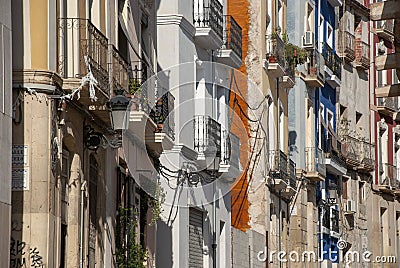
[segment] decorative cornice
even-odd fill
[[[61,77],[56,73],[52,71],[46,70],[33,70],[25,69],[23,70],[13,70],[13,84],[29,84],[42,85],[47,86],[62,87],[63,81]]]
[[[194,37],[196,30],[196,29],[193,24],[188,21],[182,14],[170,14],[166,15],[158,15],[157,18],[157,25],[177,25],[185,32],[189,35],[189,36]]]

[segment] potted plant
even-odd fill
[[[129,82],[129,94],[133,101],[132,104],[132,108],[133,110],[137,110],[140,108],[142,97],[142,92],[141,85],[138,79],[131,79]]]

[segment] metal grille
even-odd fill
[[[208,116],[201,115],[199,116],[195,116],[194,121],[194,147],[197,152],[201,154],[211,153],[215,152],[216,156],[221,156],[221,125],[215,120]]]
[[[275,61],[282,67],[286,66],[285,51],[285,44],[278,34],[270,34],[272,35],[267,35],[266,39],[267,51],[267,59],[268,57],[270,63],[274,63],[272,62]]]
[[[92,24],[90,20],[78,18],[60,18],[58,21],[58,44],[59,48],[58,67],[58,72],[62,78],[81,78],[87,74],[88,70],[85,63],[85,55],[89,59],[92,72],[99,84],[99,88],[107,95],[109,95],[109,89],[108,60],[108,39]]]
[[[223,7],[221,3],[217,0],[195,0],[194,3],[194,19],[193,17],[195,27],[204,28],[210,27],[222,40],[223,38]]]
[[[324,43],[323,49],[323,53],[325,60],[325,64],[340,80],[341,78],[341,64],[342,64],[341,60],[337,54],[332,50],[327,43]]]
[[[226,15],[224,16],[225,22],[225,32],[224,41],[226,49],[231,49],[240,57],[238,58],[242,58],[242,29],[239,25],[231,15]]]
[[[189,211],[189,268],[199,268],[203,267],[203,215],[202,211],[194,208],[190,208]]]
[[[109,64],[109,69],[111,77],[111,87],[113,90],[118,89],[128,90],[128,84],[129,80],[128,71],[128,64],[123,58],[119,52],[114,45],[110,45],[109,48],[111,62]]]

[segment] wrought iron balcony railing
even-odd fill
[[[340,80],[341,78],[341,65],[342,63],[340,58],[330,46],[326,43],[324,43],[323,48],[323,55],[325,59],[325,64]]]
[[[384,107],[384,108],[389,109],[393,111],[399,111],[399,108],[398,97],[379,97],[381,98],[377,98],[377,106]]]
[[[331,159],[338,164],[342,166],[345,166],[345,161],[342,152],[342,144],[340,141],[336,140],[336,144],[334,144],[334,142],[332,138],[328,138],[326,141],[325,148],[326,158],[330,158]]]
[[[305,160],[306,170],[304,171],[311,173],[317,172],[321,174],[322,176],[326,176],[325,155],[322,150],[323,149],[312,147],[306,147],[305,150],[306,162]]]
[[[362,150],[361,159],[361,163],[366,169],[371,171],[374,170],[375,166],[375,145],[367,141],[361,141],[361,152]]]
[[[199,115],[194,117],[194,148],[198,153],[200,155],[214,154],[217,156],[221,156],[221,127],[220,123],[208,116],[203,115]]]
[[[273,150],[269,151],[269,160],[271,173],[273,176],[277,176],[281,178],[282,179],[286,180],[288,176],[288,160],[287,156],[283,151],[279,150]]]
[[[109,53],[111,54],[109,66],[109,70],[111,78],[111,88],[112,90],[117,89],[122,89],[126,90],[128,89],[129,81],[129,77],[128,72],[129,64],[127,63],[114,45],[109,45]]]
[[[240,165],[240,141],[239,137],[229,131],[225,130],[224,132],[223,130],[222,149],[222,161],[227,164],[229,163],[230,164],[239,169]]]
[[[174,128],[174,113],[173,115],[174,107],[174,103],[175,97],[169,92],[165,92],[162,96],[158,98],[155,104],[150,113],[150,117],[157,126],[156,132],[166,133],[173,141],[175,137]]]
[[[223,40],[223,5],[217,0],[194,0],[193,18],[194,26],[198,28],[210,28]]]
[[[334,232],[338,233],[340,232],[339,225],[339,211],[335,209],[331,209],[331,213],[330,218],[331,226],[330,230]]]
[[[348,61],[350,62],[354,60],[355,58],[355,36],[349,32],[347,31],[339,31],[338,38],[338,47],[337,52]]]
[[[322,66],[324,65],[324,62],[322,57],[318,51],[319,50],[314,49],[310,55],[309,59],[311,60],[307,63],[307,75],[316,79],[319,78],[317,79],[323,80],[324,78],[322,70]]]
[[[231,15],[225,15],[224,18],[225,24],[224,22],[225,27],[224,38],[224,44],[226,49],[232,49],[234,53],[236,53],[241,60],[242,56],[242,29],[239,25]]]
[[[342,138],[342,144],[343,148],[342,152],[344,157],[346,158],[346,162],[351,165],[356,166],[357,166],[362,163],[360,157],[362,153],[362,145],[360,140],[350,135],[344,135]]]
[[[109,87],[108,60],[108,39],[92,24],[90,20],[78,18],[60,18],[58,21],[58,68],[58,72],[62,78],[82,78],[89,72],[85,62],[85,57],[88,61],[92,72],[98,83],[99,89],[109,97]]]
[[[267,54],[267,58],[270,64],[271,63],[278,63],[283,69],[286,65],[285,50],[285,44],[279,35],[279,34],[275,33],[270,35],[267,35],[266,39],[266,43],[267,47],[266,46]]]
[[[143,111],[149,115],[157,100],[157,93],[155,90],[155,85],[150,83],[154,82],[157,78],[151,67],[146,61],[142,60],[140,61],[131,62],[133,74],[134,77],[129,80],[129,93],[131,94],[133,103],[132,110]],[[146,83],[151,76],[152,80]]]
[[[290,159],[289,160],[288,164],[289,174],[289,179],[288,183],[290,187],[295,188],[296,188],[296,165],[294,161]]]
[[[361,40],[360,38],[356,39],[355,47],[356,55],[355,62],[356,66],[360,67],[364,69],[368,69],[370,65],[370,46],[366,43]]]

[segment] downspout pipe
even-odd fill
[[[84,232],[84,200],[86,193],[86,186],[87,182],[85,179],[82,184],[80,189],[81,193],[81,197],[80,220],[80,233],[79,256],[80,263],[79,267],[82,268],[83,268],[83,255],[84,246],[83,248]]]

